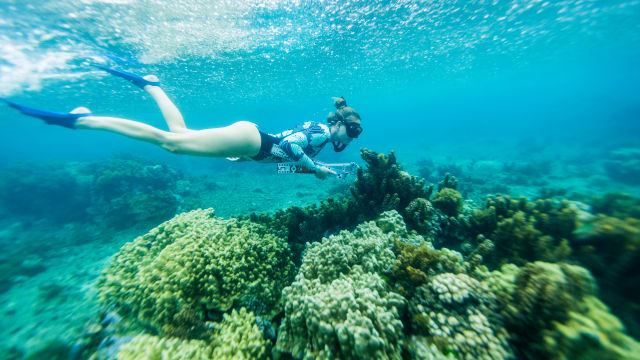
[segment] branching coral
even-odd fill
[[[114,258],[99,280],[98,287],[102,302],[113,306],[124,315],[130,314],[143,324],[153,326],[157,332],[192,338],[203,336],[203,322],[218,312],[224,312],[245,298],[250,298],[254,304],[261,304],[259,311],[271,315],[277,313],[282,288],[288,284],[293,274],[293,267],[287,245],[283,240],[267,232],[263,226],[244,221],[219,219],[214,217],[212,209],[183,213],[153,229],[148,233],[125,245]]]
[[[361,149],[361,156],[368,165],[367,172],[359,170],[357,179],[351,191],[362,212],[372,217],[386,210],[396,209],[402,214],[411,201],[417,198],[430,198],[432,188],[425,188],[425,180],[412,176],[405,172],[396,160],[395,154],[392,152],[387,156],[370,151],[366,149]]]
[[[448,172],[447,172],[443,180],[438,182],[438,188],[437,186],[438,192],[439,192],[447,188],[454,190],[456,190],[458,186],[458,181],[455,176],[453,176]]]
[[[625,287],[625,292],[637,294],[634,286],[625,286],[626,281],[622,279],[628,276],[633,276],[640,267],[640,220],[632,218],[622,219],[600,215],[591,222],[584,225],[576,231],[574,245],[577,249],[576,256],[580,261],[591,269],[597,277],[602,279],[607,285],[615,282],[616,287]]]
[[[509,262],[522,265],[529,261],[541,260],[550,261],[562,261],[568,259],[571,253],[569,242],[576,227],[577,221],[577,213],[567,201],[557,202],[550,200],[538,200],[534,202],[528,202],[524,197],[517,200],[500,195],[487,198],[485,208],[474,211],[468,219],[469,232],[471,236],[481,234],[495,243],[495,252],[487,259],[490,266],[497,266]]]
[[[356,180],[350,190],[351,196],[336,200],[329,198],[318,206],[314,205],[304,208],[294,207],[279,211],[272,215],[266,214],[254,214],[247,218],[252,221],[266,225],[271,231],[287,238],[288,242],[302,244],[319,240],[328,233],[334,233],[341,229],[350,229],[362,222],[372,220],[385,210],[396,210],[404,217],[408,217],[416,221],[409,222],[410,226],[416,225],[423,227],[427,226],[426,211],[423,215],[406,214],[419,209],[426,209],[426,205],[416,204],[409,206],[417,198],[428,199],[434,187],[425,188],[424,181],[401,170],[401,166],[397,163],[393,151],[387,156],[365,149],[361,149],[361,156],[367,164],[366,170],[360,169]]]
[[[429,200],[422,198],[416,198],[409,203],[405,210],[407,224],[421,234],[429,235],[433,236],[434,228],[436,227],[434,223],[436,211],[433,205]]]
[[[423,241],[420,245],[411,244],[404,241],[396,241],[394,244],[394,251],[398,256],[392,267],[391,274],[398,291],[405,296],[410,297],[415,288],[428,282],[429,276],[444,272],[450,272],[457,273],[465,271],[463,258],[460,254],[446,249],[437,250],[430,246],[430,244]]]

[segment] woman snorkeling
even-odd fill
[[[120,134],[157,145],[173,153],[209,157],[225,157],[233,161],[251,160],[269,163],[294,161],[314,172],[317,177],[324,179],[334,171],[312,160],[328,142],[333,143],[334,151],[340,152],[355,138],[362,132],[359,115],[353,108],[348,107],[344,98],[336,98],[334,104],[337,110],[329,114],[326,125],[318,122],[306,122],[296,127],[277,134],[268,134],[259,130],[256,124],[246,121],[239,121],[225,127],[194,130],[187,128],[181,113],[160,87],[158,78],[153,75],[143,77],[121,70],[98,66],[111,74],[125,79],[148,92],[156,102],[169,128],[168,132],[137,121],[120,118],[92,115],[88,108],[80,107],[68,113],[59,113],[31,108],[3,99],[6,102],[26,115],[41,118],[48,124],[64,126],[73,129],[87,129],[104,130]]]

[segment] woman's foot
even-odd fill
[[[159,86],[159,82],[158,78],[153,75],[149,75],[142,77],[133,73],[118,69],[108,67],[100,65],[94,65],[94,66],[111,74],[115,76],[120,77],[131,82],[135,85],[143,89],[148,85],[155,86]]]
[[[33,117],[39,118],[45,121],[45,123],[52,125],[57,125],[73,129],[75,129],[76,120],[81,117],[91,115],[88,109],[83,107],[74,109],[74,112],[66,113],[61,113],[30,107],[13,102],[6,99],[1,99],[13,108],[19,110],[22,114]]]
[[[152,83],[159,83],[159,79],[154,75],[147,75],[142,78]]]
[[[78,107],[74,109],[69,113],[74,114],[85,114],[90,115],[91,113],[91,112],[88,108],[84,107]]]

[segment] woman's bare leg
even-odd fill
[[[255,124],[245,121],[240,121],[226,127],[200,130],[191,130],[176,133],[164,131],[140,122],[119,118],[89,115],[78,118],[75,124],[75,129],[86,129],[103,130],[116,133],[139,140],[157,145],[173,153],[199,156],[216,157],[227,157],[256,156],[260,149],[261,141],[259,133]],[[87,108],[77,108],[71,113],[84,113],[89,112]]]
[[[186,126],[182,115],[179,110],[162,89],[159,86],[149,85],[144,86],[144,90],[148,92],[156,102],[171,132],[178,133],[188,132],[191,131]],[[143,78],[146,80],[157,82],[158,78],[153,75],[148,75]]]
[[[240,121],[225,127],[199,130],[191,130],[181,133],[170,133],[171,141],[162,147],[168,150],[175,153],[200,156],[225,157],[233,157],[254,156],[259,153],[261,145],[261,137],[255,124],[247,121]]]

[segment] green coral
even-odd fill
[[[435,344],[442,353],[454,353],[460,359],[507,359],[513,357],[508,342],[508,335],[500,321],[495,321],[498,316],[496,309],[495,296],[491,293],[486,285],[464,274],[443,273],[430,277],[427,283],[417,288],[416,292],[408,304],[413,326],[416,332],[428,338],[429,342]]]
[[[603,290],[602,295],[604,301],[611,306],[614,312],[623,319],[630,333],[636,336],[640,336],[640,309],[637,305],[640,301],[640,294],[637,290],[640,285],[640,280],[637,275],[640,268],[640,220],[635,218],[628,218],[622,219],[603,215],[599,215],[583,225],[576,231],[573,243],[575,258],[582,264],[590,269],[598,280]]]
[[[456,217],[462,208],[462,198],[461,194],[457,191],[453,189],[447,187],[437,192],[432,200],[433,206],[437,208],[442,211],[445,215],[449,216]]]
[[[634,197],[625,193],[608,193],[603,196],[593,198],[591,202],[593,212],[597,214],[599,213],[618,218],[625,218],[629,217],[636,218],[640,218],[640,199]]]
[[[411,359],[424,360],[455,360],[456,358],[452,352],[450,352],[446,355],[441,352],[437,347],[437,346],[429,342],[428,338],[424,336],[414,335],[409,338],[409,339],[405,345],[405,349],[409,354]]]
[[[270,344],[263,336],[262,332],[256,323],[256,316],[242,307],[239,311],[233,310],[231,314],[225,314],[222,322],[216,326],[213,342],[215,346],[212,359],[228,360],[237,359],[266,359]]]
[[[369,218],[375,217],[383,211],[395,209],[404,215],[404,210],[413,199],[420,198],[428,199],[431,194],[432,188],[425,188],[425,179],[420,179],[405,172],[397,161],[393,151],[387,156],[365,149],[361,149],[361,156],[368,165],[366,173],[361,170],[358,171],[358,177],[351,191],[362,213],[367,214]]]
[[[518,269],[514,265],[503,266],[501,274],[494,272],[484,276],[483,282],[495,293],[501,305],[501,313],[512,338],[512,343],[522,357],[529,358],[570,359],[587,357],[592,358],[623,359],[629,358],[619,354],[633,354],[638,344],[626,335],[617,318],[609,313],[607,308],[595,298],[596,290],[595,281],[587,269],[575,265],[535,262]]]
[[[459,273],[465,271],[463,258],[460,254],[445,248],[438,250],[434,249],[429,243],[423,241],[420,245],[416,245],[403,241],[394,241],[394,251],[397,257],[391,269],[391,276],[395,283],[396,289],[405,296],[410,297],[415,288],[428,282],[429,276],[444,272],[448,272]]]
[[[543,262],[536,262],[528,264],[521,268],[515,280],[516,291],[513,301],[516,306],[507,310],[511,312],[508,316],[514,324],[525,329],[540,329],[550,325],[552,321],[564,321],[571,309],[575,307],[575,302],[580,300],[585,295],[595,293],[595,283],[588,270],[578,266],[563,264],[554,264]]]
[[[425,188],[425,181],[406,173],[398,163],[393,151],[387,156],[365,149],[361,149],[361,156],[367,165],[366,170],[359,169],[356,180],[350,189],[351,196],[338,199],[329,198],[318,206],[314,205],[303,208],[293,207],[278,211],[272,215],[268,214],[253,214],[248,218],[255,222],[264,224],[276,233],[287,238],[288,242],[302,244],[319,240],[324,236],[326,231],[334,232],[339,229],[350,229],[363,222],[373,220],[381,213],[388,210],[397,210],[403,217],[414,208],[407,209],[410,203],[417,198],[428,199],[434,187]]]
[[[561,323],[554,323],[554,328],[545,332],[544,340],[546,348],[556,355],[555,359],[565,360],[572,359],[597,360],[602,359],[640,359],[640,344],[624,333],[624,327],[618,318],[612,315],[606,305],[594,296],[587,296],[580,302],[578,311],[570,311],[567,322]]]
[[[523,197],[517,200],[511,198],[507,196],[498,195],[487,198],[484,208],[475,210],[468,218],[469,235],[474,237],[480,234],[494,242],[495,250],[486,260],[488,264],[495,268],[505,263],[513,263],[523,266],[526,262],[539,260],[556,262],[567,260],[571,255],[571,249],[569,241],[573,238],[573,232],[577,225],[577,211],[573,209],[567,201],[559,202],[547,199],[530,202]]]
[[[124,228],[143,223],[148,224],[166,220],[174,216],[180,204],[175,196],[178,181],[182,179],[182,174],[166,165],[154,163],[140,158],[126,156],[82,166],[77,169],[77,176],[85,178],[90,187],[91,203],[87,210],[96,220],[104,223],[112,228]]]
[[[341,274],[346,274],[350,272],[353,266],[358,265],[362,267],[365,272],[381,273],[391,267],[395,259],[394,252],[390,249],[395,237],[393,232],[386,233],[373,222],[368,222],[359,226],[352,232],[344,231],[318,242],[308,244],[303,262],[299,271],[299,276],[303,276],[307,279],[317,279],[325,283],[337,278]],[[397,213],[393,211],[383,213],[378,222],[389,224]]]
[[[393,292],[380,274],[391,266],[395,257],[389,247],[397,236],[392,232],[386,233],[372,221],[359,226],[352,232],[343,231],[338,235],[331,236],[318,243],[309,244],[295,282],[283,291],[285,302],[285,316],[280,326],[275,350],[284,353],[290,353],[294,358],[317,359],[345,359],[362,358],[401,359],[403,328],[400,316],[406,302],[403,297]],[[389,230],[388,225],[397,223],[396,212],[386,213],[379,222]]]
[[[351,359],[358,358],[401,359],[401,351],[403,326],[400,317],[400,312],[405,306],[404,299],[399,295],[390,291],[388,285],[378,274],[366,272],[357,264],[348,274],[342,274],[331,282],[324,283],[317,279],[309,280],[300,274],[292,285],[284,289],[285,305],[285,317],[279,329],[276,350],[292,354],[294,358],[315,359]]]
[[[432,232],[434,228],[433,220],[436,214],[435,208],[429,200],[422,198],[416,198],[409,203],[405,210],[407,224],[421,234],[429,235],[433,236]]]
[[[591,269],[597,277],[604,278],[611,281],[622,280],[624,276],[632,275],[640,266],[640,220],[633,218],[622,219],[601,215],[591,222],[584,225],[575,232],[576,241],[573,245],[577,248],[576,255],[579,260]],[[620,286],[619,282],[616,286]]]
[[[452,175],[448,172],[446,172],[444,177],[443,180],[439,181],[437,186],[438,192],[446,188],[456,190],[458,186],[458,181],[455,176]]]
[[[203,340],[186,340],[178,338],[162,338],[151,335],[143,334],[135,337],[129,342],[121,347],[115,357],[118,360],[144,360],[167,359],[196,360],[207,360],[214,359],[213,354],[214,348],[212,344]]]
[[[226,311],[236,304],[252,306],[257,313],[272,315],[278,312],[281,290],[292,280],[293,266],[287,244],[281,239],[267,232],[264,227],[250,222],[233,219],[225,220],[216,218],[212,209],[193,211],[181,214],[153,229],[148,233],[123,246],[98,281],[98,289],[102,303],[113,306],[121,314],[133,317],[144,325],[150,325],[162,334],[191,338],[204,336],[206,329],[203,322],[215,315]]]

